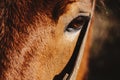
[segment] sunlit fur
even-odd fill
[[[0,80],[53,80],[54,76],[60,73],[63,69],[69,60],[72,54],[78,38],[79,32],[74,35],[76,36],[65,35],[64,32],[66,26],[73,18],[77,17],[79,11],[79,7],[84,11],[91,13],[92,3],[95,0],[38,0],[0,0]],[[120,1],[118,0],[96,0],[96,8],[95,12],[94,19],[91,19],[91,26],[87,37],[87,41],[85,44],[85,51],[83,56],[82,61],[77,78],[77,80],[119,80],[119,75],[120,69],[119,59],[120,37],[119,21],[120,17],[119,12],[120,14],[120,5],[119,7]],[[80,1],[80,5],[77,4],[76,1]],[[93,23],[95,25],[92,27]],[[92,38],[92,43],[90,42]]]
[[[79,33],[80,32],[75,32],[75,36],[70,39],[67,37],[73,34],[72,33],[65,35],[64,30],[65,32],[65,28],[70,21],[74,18],[78,16],[79,12],[80,9],[88,13],[91,13],[92,4],[91,0],[51,0],[0,0],[0,80],[51,80],[53,79],[55,75],[59,74],[63,69],[69,60],[73,52]]]

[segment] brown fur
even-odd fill
[[[55,12],[54,8],[56,8],[56,5],[59,4],[57,9],[61,11],[65,6],[69,1],[65,1],[59,0],[55,1],[43,0],[31,0],[27,1],[21,0],[7,0],[5,1],[1,0],[1,4],[3,5],[0,5],[1,9],[0,10],[1,14],[0,21],[0,37],[1,35],[0,40],[0,79],[4,80],[9,79],[27,79],[24,73],[27,68],[29,65],[28,63],[34,59],[35,55],[34,51],[35,52],[37,48],[36,46],[33,46],[40,42],[39,41],[31,39],[32,38],[34,38],[34,34],[33,34],[38,28],[35,23],[36,23],[36,19],[39,19],[42,26],[48,25],[43,23],[49,22],[50,26],[54,21],[55,20],[51,21],[49,20],[53,18],[53,17],[58,19],[59,15],[63,13],[64,12],[53,14],[52,15],[53,11]],[[53,30],[50,34],[54,35],[54,31]],[[30,75],[28,75],[26,76],[30,78]],[[44,34],[44,32],[42,33],[41,31],[41,34]],[[27,74],[31,74],[32,75],[31,73],[27,73]],[[41,47],[41,49],[43,48],[45,47]],[[42,44],[45,45],[45,43]],[[41,40],[42,42],[42,37]],[[25,50],[22,49],[24,48]],[[61,8],[62,6],[63,8]],[[4,9],[4,13],[3,11]],[[62,11],[64,11],[63,9]],[[34,28],[33,26],[34,24]]]
[[[58,21],[58,20],[62,14],[67,12],[68,10],[66,5],[71,3],[75,1],[76,0],[51,0],[53,1],[47,0],[0,0],[0,80],[31,80],[35,79],[41,80],[52,79],[54,75],[58,74],[64,67],[65,65],[68,61],[71,56],[77,40],[76,36],[73,42],[67,41],[62,41],[63,37],[60,35],[62,31],[62,24],[58,25],[59,29],[56,28]],[[53,42],[56,42],[56,45],[53,44]],[[61,61],[61,56],[63,59]]]

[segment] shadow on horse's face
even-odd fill
[[[11,80],[15,79],[30,80],[52,80],[55,75],[60,73],[63,69],[71,57],[76,44],[77,40],[82,28],[83,28],[86,20],[85,17],[89,17],[91,15],[92,9],[92,4],[91,0],[66,1],[62,0],[60,1],[54,0],[54,2],[47,1],[45,0],[46,1],[41,1],[41,6],[39,6],[39,0],[38,2],[36,1],[32,3],[27,1],[18,1],[9,2],[11,1],[6,2],[10,6],[4,5],[2,6],[8,6],[2,10],[5,16],[0,19],[2,19],[0,24],[1,29],[3,30],[3,34],[1,38],[0,45],[0,79],[4,80],[7,79]],[[26,6],[28,7],[23,7]]]

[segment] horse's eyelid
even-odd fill
[[[79,16],[86,16],[87,17],[88,16],[89,18],[91,14],[87,12],[81,12],[80,11]]]

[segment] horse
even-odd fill
[[[90,49],[91,43],[91,39],[92,27],[94,20],[94,12],[96,1],[94,0],[51,0],[53,1],[47,0],[25,0],[0,0],[0,80],[85,80],[87,77],[87,72],[89,71],[87,67],[88,65],[88,60]]]

